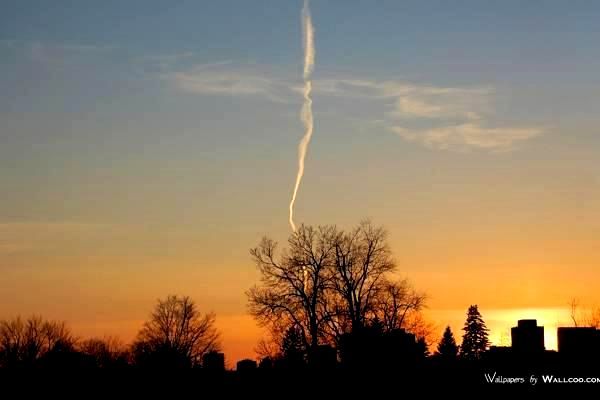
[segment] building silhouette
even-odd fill
[[[220,352],[212,351],[207,353],[203,356],[203,360],[202,365],[205,370],[214,371],[225,371],[225,361],[224,354]]]
[[[545,350],[544,333],[544,326],[537,326],[537,320],[533,319],[523,319],[517,321],[517,326],[511,328],[511,346],[492,346],[485,352],[483,357],[484,361],[496,366],[529,367],[552,363],[556,360],[556,351]]]
[[[254,360],[248,359],[244,359],[239,361],[238,361],[236,365],[236,370],[239,372],[245,373],[243,372],[253,371],[257,369],[257,362]]]
[[[600,330],[592,327],[559,327],[557,332],[558,338],[558,351],[562,356],[572,358],[597,358],[600,354]]]
[[[537,326],[537,321],[533,319],[526,319],[517,321],[517,326],[511,328],[511,336],[512,342],[510,347],[498,346],[492,346],[484,353],[484,361],[492,365],[509,365],[513,367],[534,366],[543,366],[550,367],[562,364],[571,366],[578,365],[588,365],[595,364],[600,357],[600,330],[592,327],[557,327],[558,351],[545,350],[544,337],[544,326]]]
[[[539,354],[543,353],[545,349],[544,340],[544,326],[537,326],[537,320],[533,319],[524,319],[522,320],[518,320],[517,326],[511,328],[511,339],[513,352],[520,354]]]

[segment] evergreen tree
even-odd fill
[[[468,310],[465,325],[463,329],[465,332],[463,336],[463,340],[461,345],[460,352],[461,357],[468,360],[476,360],[480,358],[483,352],[487,349],[489,344],[488,337],[488,330],[476,305],[471,305]]]
[[[305,361],[305,349],[301,335],[300,328],[296,326],[291,326],[286,332],[282,340],[281,347],[281,352],[284,363],[287,367],[296,368],[301,367]]]
[[[437,347],[437,351],[436,355],[445,360],[455,360],[458,355],[458,349],[451,327],[447,326],[439,343]]]

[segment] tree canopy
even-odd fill
[[[344,334],[359,331],[377,321],[385,332],[408,327],[412,323],[419,323],[423,320],[415,317],[425,305],[425,295],[414,290],[408,281],[396,278],[397,267],[391,253],[385,230],[366,221],[349,231],[344,231],[334,226],[312,226],[302,225],[289,236],[287,248],[278,253],[277,243],[266,237],[250,252],[260,272],[260,284],[247,291],[250,312],[262,325],[269,327],[276,340],[282,341],[289,328],[294,327],[307,354],[314,350],[322,343],[336,345]]]
[[[165,300],[159,300],[150,318],[141,329],[133,346],[133,352],[137,364],[153,366],[154,365],[183,367],[200,365],[203,355],[219,348],[219,334],[215,327],[215,315],[211,313],[205,314],[200,313],[195,304],[189,297],[168,296]]]

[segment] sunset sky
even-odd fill
[[[116,335],[130,342],[158,299],[169,294],[191,295],[202,311],[215,311],[229,362],[250,356],[261,333],[247,313],[245,292],[259,278],[248,252],[266,234],[283,243],[289,234],[288,207],[297,167],[297,145],[304,131],[299,119],[302,80],[301,1],[39,1],[3,1],[0,24],[0,318],[37,313],[49,318],[66,319],[78,336]],[[315,128],[296,205],[296,223],[352,225],[367,217],[386,226],[400,273],[429,295],[427,314],[441,332],[446,323],[460,330],[469,304],[478,304],[496,344],[509,344],[508,328],[520,317],[535,317],[546,326],[547,347],[556,347],[555,326],[569,323],[568,303],[575,297],[586,307],[600,304],[600,137],[597,124],[600,113],[600,4],[587,1],[513,1],[491,2],[312,0],[311,5],[316,41],[316,61],[313,82]]]

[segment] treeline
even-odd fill
[[[37,316],[26,319],[18,318],[0,321],[0,368],[70,368],[74,367],[103,368],[147,367],[164,369],[202,367],[207,358],[220,355],[219,335],[214,326],[215,314],[200,314],[190,297],[169,296],[157,303],[149,321],[145,323],[132,344],[126,345],[114,337],[83,339],[76,338],[64,322],[46,320]],[[385,367],[392,361],[397,366],[413,366],[427,359],[446,364],[451,364],[459,360],[478,360],[487,347],[487,329],[476,306],[471,306],[468,311],[462,346],[458,347],[451,329],[447,327],[434,353],[430,354],[424,341],[416,340],[414,335],[401,331],[386,332],[382,326],[370,325],[362,330],[357,342],[348,343],[342,340],[338,349],[325,345],[319,345],[317,354],[319,358],[310,360],[304,350],[300,331],[296,328],[288,329],[275,353],[263,357],[258,365],[259,369],[274,370],[304,370],[312,366],[330,368],[340,365],[347,367]],[[257,364],[251,360],[242,360],[237,368],[255,369]],[[357,336],[347,335],[344,340],[357,340]]]
[[[0,321],[0,367],[9,368],[82,367],[117,368],[133,366],[167,368],[190,368],[200,366],[204,356],[220,349],[219,335],[214,325],[215,314],[201,314],[195,304],[189,297],[168,296],[165,300],[159,300],[149,320],[145,323],[132,344],[126,345],[114,337],[83,339],[76,338],[64,322],[45,320],[41,317],[36,316],[26,319],[19,317]]]

